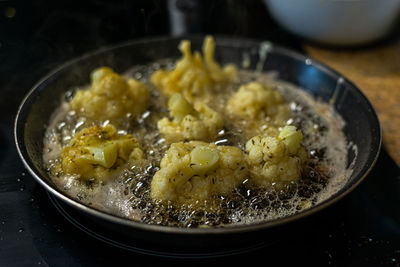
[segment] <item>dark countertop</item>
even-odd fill
[[[389,134],[393,133],[392,140],[396,141],[398,130],[389,130],[400,124],[390,125],[390,119],[400,119],[396,112],[385,106],[396,106],[399,92],[394,90],[399,71],[395,64],[382,80],[373,80],[374,86],[368,91],[367,81],[348,57],[353,55],[305,45],[296,38],[288,34],[271,21],[259,1],[236,2],[237,8],[230,10],[225,9],[224,1],[212,1],[213,5],[203,7],[201,13],[208,20],[190,29],[196,32],[230,35],[271,40],[276,43],[310,55],[337,69],[356,82],[372,101],[381,119],[385,134],[384,147],[374,168],[365,180],[350,194],[335,204],[309,218],[310,224],[298,230],[299,235],[284,237],[274,244],[249,253],[213,259],[187,260],[155,257],[126,250],[99,240],[71,223],[51,202],[46,192],[26,171],[17,154],[13,139],[13,121],[19,104],[26,93],[41,77],[65,61],[103,46],[148,36],[168,34],[169,23],[165,10],[166,1],[119,1],[91,0],[77,5],[70,1],[0,1],[0,210],[0,266],[106,266],[125,263],[154,265],[158,264],[189,265],[221,265],[233,261],[244,265],[260,260],[265,264],[284,266],[288,265],[325,266],[400,266],[400,214],[398,206],[400,202],[400,171],[393,158],[397,160],[398,142],[393,146],[387,142]],[[380,93],[374,98],[377,84],[385,84],[387,77],[392,78],[391,91],[387,90],[387,98],[378,104]],[[377,59],[376,64],[381,64],[383,71],[388,66]],[[248,23],[236,22],[237,16]],[[366,78],[374,78],[372,69]],[[389,117],[385,123],[382,116]],[[8,8],[15,8],[14,13]],[[353,71],[348,71],[351,65]]]

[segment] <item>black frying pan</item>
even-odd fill
[[[148,63],[163,58],[176,58],[181,57],[177,47],[182,38],[161,38],[129,42],[113,47],[99,50],[66,63],[46,76],[36,84],[24,99],[18,111],[15,123],[15,140],[20,157],[31,174],[47,191],[61,203],[65,203],[102,229],[127,237],[134,242],[150,247],[154,245],[167,247],[171,253],[177,252],[190,253],[196,252],[209,254],[221,250],[234,250],[240,247],[250,247],[266,241],[272,241],[288,230],[301,227],[298,223],[302,219],[332,204],[354,189],[366,176],[372,168],[379,153],[381,142],[381,131],[377,117],[372,106],[356,86],[331,69],[302,55],[280,47],[273,47],[263,67],[264,70],[273,70],[279,72],[279,78],[297,85],[326,102],[332,97],[336,88],[336,99],[334,106],[346,123],[344,130],[346,137],[358,147],[358,154],[355,160],[354,170],[348,182],[337,192],[321,203],[291,216],[261,223],[223,228],[195,228],[187,229],[145,224],[114,216],[84,205],[64,194],[52,183],[44,167],[42,156],[44,131],[50,116],[58,106],[62,96],[68,88],[88,83],[90,72],[95,68],[101,66],[109,66],[117,72],[123,72],[135,65]],[[221,64],[234,63],[241,67],[243,51],[250,55],[250,69],[255,69],[259,58],[259,42],[240,39],[216,38],[216,58]],[[193,49],[200,50],[203,40],[203,36],[184,38],[191,40]],[[348,162],[353,161],[355,154],[350,148]]]

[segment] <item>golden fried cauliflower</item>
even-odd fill
[[[211,92],[215,89],[214,87],[219,84],[224,84],[237,78],[237,68],[233,65],[228,65],[223,68],[215,61],[214,56],[215,44],[213,38],[210,36],[206,36],[203,46],[203,58],[199,52],[191,53],[190,41],[185,40],[180,43],[179,48],[183,55],[181,59],[177,61],[175,68],[171,71],[161,69],[153,73],[150,80],[157,87],[165,94],[170,96],[174,93],[182,93],[184,97],[191,102],[195,99],[206,97]]]
[[[103,127],[101,126],[94,126],[85,128],[77,133],[71,140],[69,145],[64,147],[62,151],[62,168],[65,173],[76,175],[83,180],[95,179],[101,181],[105,181],[118,172],[119,168],[128,161],[132,162],[142,160],[143,158],[143,153],[136,139],[131,134],[122,135],[118,135],[116,128],[113,125],[109,124]]]
[[[185,143],[173,143],[160,163],[160,170],[155,174],[151,183],[151,197],[156,200],[169,201],[179,204],[200,204],[218,195],[227,195],[245,179],[248,171],[243,152],[238,148],[230,146],[216,146],[216,145],[198,141],[192,141]]]
[[[168,141],[173,142],[189,140],[195,140],[210,141],[214,139],[216,135],[223,127],[223,119],[221,115],[210,108],[206,104],[199,102],[195,103],[194,107],[185,100],[180,94],[176,93],[171,96],[169,100],[168,105],[170,111],[170,115],[173,119],[172,121],[168,118],[164,118],[159,121],[157,125],[159,130],[165,137]]]
[[[93,71],[91,77],[91,87],[87,90],[78,90],[72,99],[70,103],[71,108],[89,118],[97,120],[115,120],[126,117],[128,115],[136,115],[144,112],[148,105],[149,91],[147,87],[142,83],[134,79],[128,79],[127,81],[120,75],[116,73],[111,69],[106,67],[102,67]]]
[[[302,169],[307,158],[307,155],[305,150],[301,143],[303,136],[300,130],[298,130],[293,126],[285,126],[280,132],[278,136],[256,136],[250,139],[246,144],[246,159],[249,166],[251,179],[254,184],[264,187],[273,187],[278,190],[284,189],[289,183],[298,181],[301,177]]]
[[[241,86],[237,92],[229,99],[226,107],[228,112],[236,115],[245,119],[256,120],[264,120],[268,119],[277,124],[283,124],[290,118],[290,108],[282,94],[278,91],[259,82],[251,82]]]

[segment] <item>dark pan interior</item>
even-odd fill
[[[21,157],[28,169],[38,182],[46,188],[49,192],[87,215],[104,221],[104,224],[113,227],[117,224],[135,232],[147,231],[157,235],[160,241],[160,234],[187,235],[202,235],[229,234],[236,233],[240,234],[262,230],[301,218],[323,208],[339,199],[353,189],[367,174],[372,167],[379,152],[381,140],[381,131],[377,117],[371,105],[362,93],[350,82],[337,73],[325,66],[284,48],[274,47],[269,54],[263,69],[278,71],[280,79],[288,81],[305,89],[315,96],[325,101],[329,101],[337,88],[335,107],[346,123],[344,130],[346,137],[358,147],[358,153],[351,178],[338,192],[327,200],[308,210],[287,218],[255,225],[228,228],[210,229],[173,229],[166,227],[146,225],[109,215],[85,206],[71,199],[56,188],[51,182],[43,166],[42,153],[44,131],[52,113],[59,104],[66,90],[72,87],[89,83],[89,74],[94,68],[105,65],[113,68],[118,72],[123,72],[134,65],[148,63],[163,58],[176,58],[180,56],[177,46],[182,38],[160,38],[126,43],[112,48],[106,48],[70,61],[54,71],[37,83],[26,97],[20,107],[15,124],[15,135],[17,147]],[[221,64],[234,63],[240,66],[243,60],[243,53],[249,54],[251,63],[250,69],[254,69],[258,60],[260,43],[249,40],[222,38],[216,38],[216,58]],[[192,42],[192,49],[200,50],[203,40],[202,36],[188,37]],[[353,150],[349,149],[349,162],[353,160],[354,154]]]

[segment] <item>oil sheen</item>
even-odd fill
[[[224,113],[226,101],[243,83],[258,81],[277,89],[284,95],[290,106],[292,117],[286,122],[301,129],[304,136],[303,143],[309,155],[309,161],[299,182],[290,184],[286,190],[278,191],[255,188],[249,185],[247,177],[228,197],[219,196],[212,200],[217,209],[207,210],[200,210],[190,206],[177,207],[171,204],[158,203],[150,198],[150,185],[152,177],[159,169],[159,162],[170,146],[157,130],[157,121],[163,117],[168,116],[167,99],[162,95],[149,82],[150,74],[161,67],[169,69],[173,67],[172,59],[135,67],[125,73],[125,77],[132,77],[146,83],[151,92],[149,109],[137,117],[128,116],[120,121],[118,128],[120,134],[130,133],[141,143],[146,156],[145,162],[140,165],[134,165],[129,168],[124,168],[118,176],[105,183],[90,181],[83,182],[73,176],[65,174],[58,169],[62,147],[68,144],[74,134],[85,127],[97,124],[107,124],[107,121],[91,121],[87,118],[78,116],[75,112],[69,109],[68,103],[75,90],[84,88],[73,88],[64,95],[60,106],[54,113],[49,123],[44,140],[44,160],[52,182],[66,194],[79,202],[110,214],[145,223],[182,227],[228,227],[232,225],[253,223],[272,220],[294,214],[322,202],[343,187],[351,173],[351,162],[347,162],[348,143],[342,131],[344,123],[332,106],[316,99],[304,91],[286,82],[280,81],[274,73],[265,73],[249,71],[239,71],[239,82],[218,88],[207,104],[217,111],[228,117],[224,129],[219,132],[215,144],[220,145],[229,145],[236,146],[243,150],[247,139],[244,133],[248,122]]]

